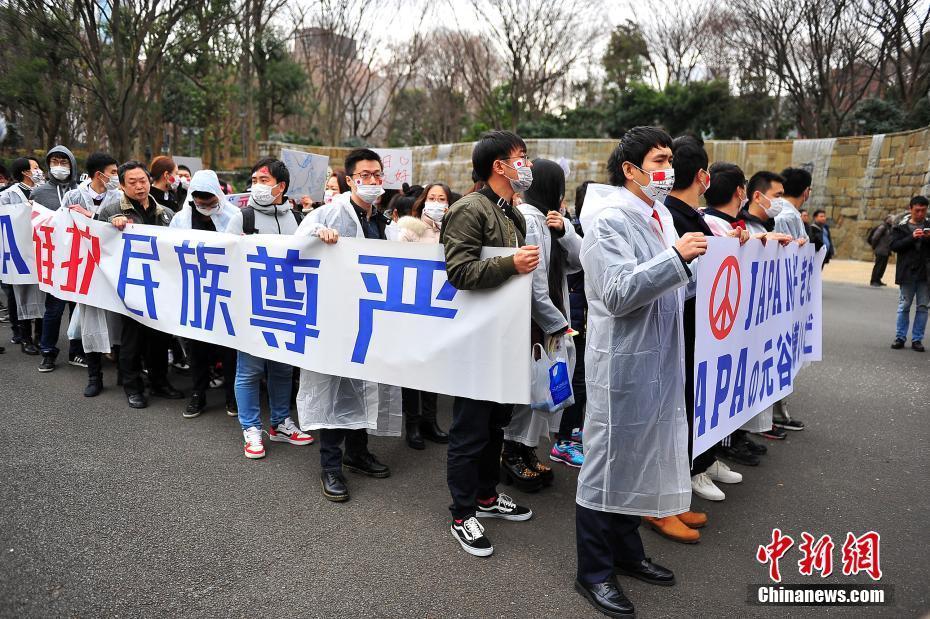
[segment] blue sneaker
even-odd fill
[[[572,467],[578,468],[582,466],[584,462],[584,456],[581,444],[574,441],[564,440],[560,440],[554,444],[550,453],[550,460],[562,463]]]

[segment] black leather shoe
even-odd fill
[[[449,442],[449,435],[441,429],[435,420],[430,421],[422,421],[420,424],[420,431],[423,438],[439,444],[445,444]]]
[[[101,393],[103,389],[102,376],[98,375],[89,377],[89,381],[83,393],[84,397],[95,397]]]
[[[606,582],[590,585],[575,580],[575,589],[584,597],[600,612],[611,617],[634,617],[635,613],[633,604],[625,595],[619,585],[612,579]]]
[[[183,415],[184,418],[194,418],[200,415],[204,411],[206,402],[205,394],[202,392],[194,391]]]
[[[347,453],[343,458],[343,466],[348,470],[375,478],[385,478],[390,476],[390,468],[379,462],[375,456],[369,452],[357,457],[350,457]]]
[[[421,450],[425,449],[425,444],[418,424],[408,424],[406,427],[406,442],[411,449]]]
[[[925,352],[925,347],[923,346],[921,341],[912,341],[912,348],[914,351],[921,352]]]
[[[148,405],[147,399],[143,393],[135,393],[129,394],[127,396],[128,403],[131,408],[140,409],[146,408]]]
[[[760,462],[759,457],[751,453],[745,446],[741,445],[731,446],[719,448],[719,455],[736,463],[748,466],[758,466]]]
[[[325,498],[334,502],[343,502],[349,500],[349,493],[345,480],[340,472],[331,472],[323,471],[321,474],[321,480],[322,492]]]
[[[898,338],[896,339],[895,339],[891,346],[892,349],[903,349],[905,345],[905,340]]]
[[[36,356],[40,354],[40,350],[34,343],[27,341],[22,341],[21,344],[21,349],[23,353],[32,356]]]
[[[675,584],[675,578],[673,572],[650,561],[649,557],[639,562],[618,562],[615,566],[617,572],[643,581],[651,584],[663,586],[671,586]]]
[[[151,394],[160,397],[168,399],[184,399],[184,393],[170,385],[169,383],[165,383],[157,386],[152,386],[151,390]]]

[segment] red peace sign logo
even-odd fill
[[[741,296],[741,281],[739,263],[735,256],[729,256],[722,262],[714,280],[710,297],[709,312],[709,320],[712,333],[719,340],[725,339],[735,323]],[[735,301],[731,300],[735,297]]]

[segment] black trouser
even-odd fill
[[[321,467],[323,471],[332,472],[341,472],[343,456],[341,446],[344,439],[346,454],[351,458],[358,458],[368,452],[368,434],[366,429],[337,429],[323,428],[319,430]]]
[[[593,510],[576,504],[577,579],[583,583],[591,585],[608,581],[614,575],[614,566],[620,561],[639,562],[646,558],[638,529],[642,518],[638,516]]]
[[[870,282],[874,284],[880,283],[883,277],[888,263],[889,257],[888,255],[880,255],[876,254]]]
[[[227,403],[235,402],[235,383],[237,354],[235,350],[221,346],[196,340],[187,340],[190,353],[191,368],[193,376],[193,391],[205,394],[209,386],[211,375],[211,369],[215,364],[217,360],[222,363],[225,395]]]
[[[695,334],[695,303],[694,299],[685,300],[683,321],[685,326],[684,330],[685,344],[685,393],[686,415],[688,426],[688,459],[691,463],[693,451],[694,399],[694,356]],[[717,448],[717,444],[694,459],[690,473],[692,477],[705,472],[714,462],[716,458],[714,454]]]
[[[38,343],[41,337],[43,319],[33,319],[19,320],[16,300],[13,285],[9,284],[3,284],[3,288],[6,293],[8,302],[8,312],[12,334],[14,339],[19,339],[24,342]]]
[[[407,388],[402,388],[402,407],[406,424],[411,425],[423,422],[429,423],[436,421],[438,394]]]
[[[500,474],[500,460],[503,441],[503,428],[509,424],[513,411],[513,405],[456,397],[454,401],[447,456],[447,479],[453,502],[450,508],[454,519],[467,519],[475,514],[477,500],[495,497]]]
[[[576,348],[576,364],[572,379],[572,387],[575,403],[565,409],[562,416],[559,429],[556,435],[556,440],[570,439],[572,431],[576,428],[583,428],[586,398],[584,353],[585,349],[585,336],[577,336],[575,340]]]
[[[168,333],[150,328],[124,315],[122,322],[121,345],[118,363],[126,394],[142,393],[144,389],[141,371],[141,364],[144,359],[151,386],[162,386],[167,384],[167,353],[171,337]]]

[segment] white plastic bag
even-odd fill
[[[574,396],[571,384],[571,380],[575,364],[575,348],[570,336],[566,335],[547,337],[547,348],[539,344],[534,345],[532,350],[531,405],[533,409],[545,411],[552,413],[565,409],[574,403]]]

